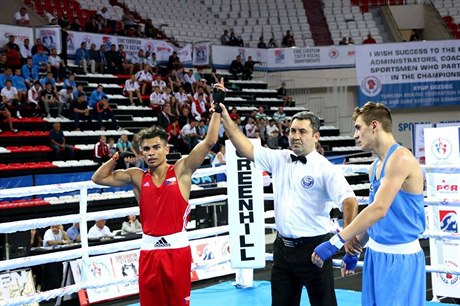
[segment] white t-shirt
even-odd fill
[[[96,224],[92,226],[88,232],[88,239],[97,239],[105,237],[111,237],[115,236],[113,234],[107,226],[104,226],[101,230],[98,226],[97,228]]]
[[[58,241],[63,241],[64,239],[63,235],[61,230],[60,229],[58,234],[54,234],[51,229],[48,229],[45,233],[43,239],[43,245],[44,247],[51,246],[46,243],[49,241],[53,241],[51,240]]]
[[[59,66],[62,60],[61,59],[58,55],[54,56],[49,56],[48,59],[50,65],[53,66]]]
[[[40,100],[41,94],[41,87],[38,88],[38,90],[34,87],[36,86],[32,86],[28,91],[28,101],[34,103],[38,105],[38,104]]]
[[[178,101],[180,106],[182,107],[184,104],[188,102],[188,98],[190,95],[184,92],[181,94],[180,92],[176,92],[178,93],[175,93],[175,96]]]
[[[28,13],[27,13],[23,16],[22,17],[19,11],[15,13],[14,16],[15,20],[30,20]]]
[[[8,101],[13,99],[18,93],[17,89],[13,86],[12,86],[9,91],[5,86],[1,91],[1,96],[6,98]]]
[[[64,104],[69,103],[73,100],[73,95],[71,91],[69,94],[68,94],[66,89],[61,89],[58,93],[59,98],[59,102]]]
[[[162,90],[164,90],[167,86],[165,82],[166,81],[160,80],[161,81],[153,80],[151,84],[153,88],[154,87],[158,87]]]
[[[165,102],[161,93],[159,93],[153,92],[150,96],[150,104],[153,106],[164,105],[165,103]]]
[[[125,81],[125,85],[124,90],[129,92],[133,92],[139,89],[140,87],[139,83],[136,81],[133,82],[131,79],[129,79]]]
[[[339,168],[330,163],[325,157],[314,151],[307,155],[307,163],[292,162],[289,154],[295,154],[289,150],[273,150],[259,146],[254,146],[254,158],[256,166],[271,173],[273,185],[275,218],[277,230],[282,236],[290,238],[309,237],[323,235],[330,231],[330,210],[335,206],[341,210],[343,201],[347,198],[355,197],[354,193]]]
[[[152,74],[150,72],[146,72],[143,70],[139,70],[135,75],[136,79],[141,82],[151,82],[153,79]]]
[[[181,130],[181,133],[185,136],[189,136],[191,134],[197,134],[197,132],[194,126],[193,128],[190,124],[186,124],[186,126],[185,124]]]
[[[273,132],[275,131],[279,131],[278,127],[275,125],[272,126],[268,125],[266,127],[266,132],[269,137],[272,137],[273,136]]]

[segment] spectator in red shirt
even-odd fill
[[[108,120],[109,118],[112,122],[115,129],[120,129],[116,118],[109,104],[106,96],[103,96],[101,100],[96,104],[97,117],[98,123],[98,128],[101,129],[106,129],[102,127],[102,121],[103,119]]]
[[[368,34],[366,39],[363,42],[363,44],[375,44],[377,43],[375,39],[373,38],[371,34]]]
[[[99,164],[101,164],[105,162],[111,158],[109,147],[106,142],[106,136],[102,135],[101,135],[98,143],[95,144],[94,149],[94,156],[93,160]]]

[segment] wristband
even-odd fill
[[[334,235],[329,241],[331,244],[332,245],[336,247],[336,248],[340,250],[343,246],[345,244],[345,240],[338,234]]]

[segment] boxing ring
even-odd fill
[[[55,194],[79,190],[79,213],[76,214],[46,218],[25,220],[14,222],[7,222],[0,224],[0,234],[6,234],[38,228],[43,228],[58,224],[80,223],[81,249],[65,250],[55,253],[23,257],[0,262],[0,273],[16,269],[55,262],[64,262],[79,259],[83,262],[81,272],[82,279],[80,283],[56,289],[13,298],[2,301],[1,305],[10,306],[34,303],[66,296],[87,289],[100,288],[113,285],[132,284],[137,283],[137,277],[127,277],[120,279],[114,279],[107,281],[90,280],[88,270],[88,264],[90,256],[114,253],[121,251],[140,249],[141,239],[113,243],[97,246],[89,246],[87,232],[87,222],[102,219],[120,218],[129,215],[139,215],[139,207],[122,208],[108,211],[88,212],[87,209],[89,196],[88,191],[97,188],[106,187],[94,184],[90,181],[42,186],[7,189],[2,190],[0,198],[16,198],[46,194]],[[460,234],[432,230],[436,225],[434,220],[429,220],[430,224],[420,238],[428,238],[443,242],[447,240],[460,240]],[[229,225],[195,230],[187,232],[191,241],[196,239],[228,233]],[[425,206],[435,209],[439,206],[460,207],[460,199],[455,200],[435,197],[425,198]],[[438,264],[426,265],[426,272],[460,276],[460,269],[454,267]],[[229,198],[226,194],[189,200],[189,204],[193,207],[199,205],[203,205],[220,202],[224,202]],[[337,165],[345,175],[349,173],[367,173],[369,165]],[[192,270],[203,269],[230,261],[230,257],[194,263]],[[221,167],[200,169],[194,174],[193,178],[226,173],[226,166]],[[453,173],[460,174],[460,167],[424,167],[424,172],[447,173]],[[358,197],[359,205],[368,204],[368,197]],[[264,200],[273,200],[273,194],[264,194]],[[265,223],[265,228],[276,229],[275,224]],[[273,212],[266,212],[264,218],[273,218]],[[272,260],[272,254],[264,254],[267,261]],[[341,260],[333,260],[334,266],[339,267]],[[360,261],[357,267],[361,267],[364,263]]]

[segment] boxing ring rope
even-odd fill
[[[82,258],[83,262],[91,255],[99,255],[140,248],[141,239],[122,242],[115,242],[108,245],[88,246],[86,222],[101,219],[108,219],[122,217],[132,214],[139,215],[139,207],[124,208],[113,210],[87,213],[87,190],[95,188],[106,188],[106,186],[97,185],[90,181],[82,182],[50,185],[8,189],[3,189],[0,198],[10,198],[44,194],[61,193],[80,189],[80,214],[68,215],[43,219],[34,219],[0,224],[0,233],[11,233],[58,224],[74,223],[83,221],[81,227],[82,244],[79,250],[59,251],[59,260],[53,253],[19,258],[0,262],[0,271],[9,270],[37,265],[44,263],[66,261]],[[124,278],[119,280],[82,282],[77,284],[44,292],[37,293],[27,296],[14,298],[2,302],[2,305],[19,305],[47,300],[71,294],[83,289],[89,289],[136,282],[136,278]],[[189,240],[217,235],[228,232],[229,226],[220,226],[212,228],[201,229],[188,232]],[[193,206],[225,201],[228,195],[219,195],[189,200],[189,204]],[[460,240],[460,235],[441,232],[425,232],[419,238],[453,239]],[[430,273],[446,273],[460,275],[460,269],[454,269],[440,265],[428,265],[425,270]],[[428,205],[460,206],[460,200],[452,200],[427,198],[424,203]],[[221,167],[200,169],[193,175],[194,178],[225,172],[225,166]],[[231,259],[225,258],[218,260],[208,260],[204,262],[194,264],[193,269],[201,269],[227,262]],[[444,167],[428,167],[424,170],[428,172],[437,171],[444,173],[458,173],[460,168]],[[352,165],[353,172],[368,171],[369,165]],[[357,197],[360,204],[368,204],[368,197]],[[273,200],[273,194],[264,194],[264,200]],[[265,227],[276,230],[275,224],[265,224]],[[340,266],[341,260],[333,260],[334,266]],[[266,260],[272,260],[272,254],[266,254]],[[359,261],[357,267],[362,267],[363,262]],[[82,268],[82,277],[85,269]],[[348,173],[346,169],[343,173]]]

